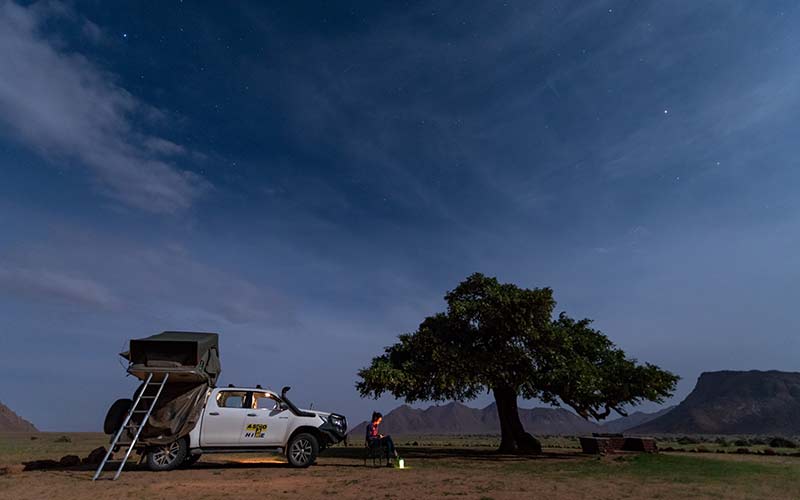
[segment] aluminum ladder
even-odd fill
[[[106,464],[114,453],[114,449],[118,446],[127,446],[127,450],[112,480],[116,480],[119,477],[137,442],[140,434],[147,422],[156,404],[169,377],[169,373],[165,373],[163,379],[157,382],[152,382],[153,375],[151,372],[145,381],[143,388],[136,399],[121,426],[115,435],[105,456],[93,477],[93,481],[97,480],[102,473]],[[120,442],[120,440],[127,430],[133,431],[133,439],[129,442]],[[144,414],[140,425],[131,419],[134,414]],[[151,387],[157,387],[157,392],[154,394],[146,394]]]

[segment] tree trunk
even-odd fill
[[[501,442],[499,450],[502,453],[512,453],[535,454],[541,453],[541,445],[538,440],[524,430],[519,418],[517,402],[517,391],[512,388],[506,387],[495,387],[493,391],[496,403],[501,430]]]

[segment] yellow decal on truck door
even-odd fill
[[[265,438],[265,433],[267,429],[267,424],[247,424],[244,437],[247,438]]]

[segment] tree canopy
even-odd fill
[[[497,402],[502,434],[501,451],[536,451],[538,443],[522,429],[517,412],[517,397],[540,400],[553,405],[567,405],[585,418],[603,419],[613,411],[625,415],[625,407],[647,401],[661,402],[672,394],[679,377],[650,363],[641,364],[629,357],[586,319],[574,320],[562,312],[557,318],[552,317],[556,304],[550,288],[526,289],[475,273],[445,295],[447,310],[424,319],[415,332],[400,335],[398,341],[359,372],[356,386],[362,397],[379,397],[386,392],[409,403],[419,401],[471,400],[485,391],[493,393]]]

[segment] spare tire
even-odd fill
[[[104,433],[111,435],[116,433],[122,425],[133,403],[131,399],[118,399],[110,407],[105,418],[103,427]]]

